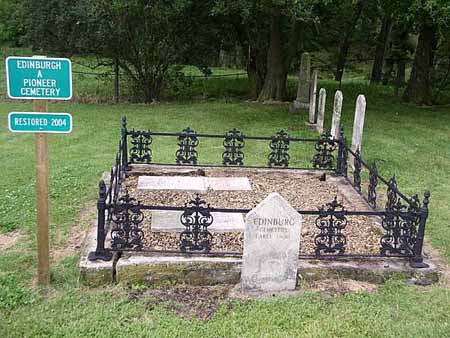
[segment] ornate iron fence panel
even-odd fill
[[[370,206],[374,209],[376,209],[377,205],[377,194],[376,190],[378,183],[378,172],[377,167],[375,162],[374,161],[369,171],[369,175],[368,196],[368,202]]]
[[[380,241],[380,252],[381,256],[394,255],[412,256],[414,252],[414,247],[416,240],[417,230],[420,220],[420,215],[418,212],[420,207],[419,202],[416,196],[407,207],[397,195],[397,183],[394,175],[389,182],[387,193],[387,200],[385,210],[386,214],[382,221],[382,226],[385,232]]]
[[[324,169],[332,169],[333,167],[334,157],[333,153],[336,149],[337,143],[333,138],[330,133],[326,133],[321,135],[315,146],[316,153],[312,160],[312,164],[314,168],[319,169],[317,168]]]
[[[143,238],[144,236],[140,226],[144,219],[144,215],[141,210],[141,205],[126,192],[124,196],[120,197],[118,203],[113,206],[112,216],[113,228],[111,231],[111,247],[114,249],[139,249],[143,247]]]
[[[176,152],[176,164],[187,164],[196,165],[198,161],[198,152],[195,150],[199,143],[199,140],[195,131],[187,127],[178,137],[178,144],[179,148]]]
[[[245,163],[243,162],[244,158],[244,154],[242,150],[243,150],[245,143],[244,139],[244,135],[237,129],[233,129],[227,133],[223,142],[223,147],[224,145],[225,150],[222,155],[224,165],[237,165],[241,166]]]
[[[268,167],[288,167],[290,158],[289,152],[289,147],[290,141],[288,133],[284,130],[280,130],[275,136],[273,136],[269,145],[271,152],[268,156]]]
[[[181,223],[185,226],[185,230],[180,235],[180,240],[179,247],[182,252],[193,251],[209,252],[211,249],[213,235],[208,231],[208,227],[213,223],[213,217],[211,213],[210,205],[208,204],[197,195],[195,199],[186,204],[183,213],[180,217]]]
[[[353,180],[353,182],[354,186],[357,191],[361,192],[361,171],[362,167],[360,153],[359,149],[357,149],[355,153],[354,160]]]
[[[141,163],[148,164],[152,162],[152,152],[150,147],[152,143],[152,137],[150,131],[134,131],[128,132],[131,137],[131,147],[129,151],[130,153],[129,159],[131,163]]]
[[[315,252],[319,257],[322,253],[329,254],[336,254],[341,255],[345,253],[346,241],[347,243],[346,237],[343,231],[347,224],[347,219],[345,215],[345,210],[342,204],[338,203],[336,197],[332,202],[327,204],[319,209],[319,215],[316,219],[315,223],[317,228],[321,231],[315,237]]]

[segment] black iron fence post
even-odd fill
[[[127,170],[128,166],[128,158],[127,139],[127,133],[128,135],[127,128],[127,123],[126,116],[123,116],[122,121],[122,127],[121,131],[122,141],[122,166],[123,170]]]
[[[429,214],[428,207],[430,195],[429,190],[425,191],[423,203],[420,209],[420,219],[417,234],[416,241],[414,245],[414,249],[413,256],[410,262],[411,267],[416,268],[427,268],[430,266],[423,261],[423,246],[425,230],[426,222]]]
[[[105,240],[106,236],[105,229],[105,219],[106,205],[107,191],[105,183],[102,179],[99,184],[99,197],[97,201],[98,216],[97,229],[97,246],[95,251],[89,253],[88,258],[89,261],[101,260],[108,261],[112,259],[112,252],[105,250]]]
[[[345,152],[346,150],[346,140],[343,129],[343,125],[340,128],[340,134],[338,140],[338,155],[337,159],[336,170],[335,169],[336,174],[342,176],[346,176],[346,165],[347,157]]]

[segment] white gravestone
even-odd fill
[[[365,117],[366,105],[366,100],[364,95],[359,95],[357,99],[355,113],[353,129],[352,140],[351,151],[356,152],[357,150],[361,151],[361,147],[363,135],[364,121]],[[354,156],[351,154],[348,156],[351,168],[354,169]]]
[[[352,144],[351,148],[355,153],[358,148],[361,152],[361,148],[363,133],[364,124],[366,108],[366,100],[364,95],[359,95],[357,99],[354,121],[352,139]]]
[[[244,236],[244,244],[243,261],[241,273],[241,288],[245,290],[280,291],[294,290],[296,286],[302,216],[282,197],[277,193],[272,193],[247,214]]]
[[[311,125],[316,123],[316,106],[317,94],[318,74],[318,70],[314,70],[313,73],[312,77],[311,90],[310,99],[309,114],[308,123]]]
[[[340,125],[342,109],[343,99],[343,95],[341,91],[337,90],[335,94],[333,110],[333,112],[331,134],[335,139],[339,139],[340,129]]]
[[[310,105],[310,87],[311,65],[311,59],[309,53],[303,53],[301,57],[301,62],[299,76],[297,91],[297,95],[292,107],[292,111],[296,112],[302,109],[309,109]]]
[[[324,121],[325,115],[326,95],[326,90],[322,87],[319,92],[318,114],[317,120],[316,129],[319,134],[322,134],[324,131]]]

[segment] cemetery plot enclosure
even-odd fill
[[[273,136],[249,136],[235,129],[223,134],[199,134],[188,128],[179,133],[127,129],[125,117],[122,122],[122,134],[115,162],[108,182],[101,180],[99,188],[97,236],[97,248],[89,256],[90,260],[110,260],[114,252],[134,251],[167,254],[242,257],[242,229],[237,228],[238,218],[232,219],[230,228],[218,229],[219,220],[230,215],[246,215],[262,199],[274,190],[284,196],[304,219],[304,230],[301,236],[299,258],[336,259],[343,257],[402,257],[409,260],[412,266],[418,268],[425,267],[422,251],[430,193],[426,192],[422,203],[417,195],[409,198],[399,190],[394,176],[388,180],[379,175],[376,165],[363,160],[359,150],[352,151],[348,145],[342,128],[338,140],[327,132],[316,138],[291,138],[286,131],[280,131]],[[208,163],[201,161],[201,144],[219,140],[222,148],[219,153],[220,162]],[[161,155],[172,158],[175,163],[154,162],[158,150],[156,138],[174,143],[174,153]],[[169,192],[160,186],[144,192],[145,182],[156,182],[165,174],[177,183]],[[363,203],[353,203],[337,197],[337,183],[350,187]],[[224,177],[241,179],[248,176],[251,189],[241,187],[232,179],[221,185],[215,179]],[[176,188],[186,182],[200,181],[203,185],[197,192]],[[165,221],[176,227],[170,231],[163,231],[155,225],[162,214]],[[253,143],[268,144],[267,153]],[[295,202],[309,199],[305,204]],[[172,181],[165,176],[165,183]],[[300,189],[307,187],[306,193]]]

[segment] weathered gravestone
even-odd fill
[[[316,123],[316,105],[317,95],[318,75],[318,70],[315,69],[313,72],[310,91],[310,102],[309,111],[308,122],[311,126],[312,125]]]
[[[337,90],[335,94],[333,110],[332,125],[331,130],[331,134],[335,139],[339,138],[340,130],[340,125],[342,109],[343,99],[343,95],[341,91]]]
[[[326,90],[322,87],[319,92],[319,93],[318,113],[316,127],[316,131],[321,135],[324,131],[325,108],[326,104]]]
[[[362,139],[363,133],[364,124],[366,108],[366,100],[364,95],[359,95],[357,99],[356,107],[355,112],[353,129],[352,140],[352,148],[351,146],[352,151],[356,152],[356,150],[361,150]]]
[[[247,214],[244,237],[243,263],[241,273],[241,288],[245,290],[280,291],[294,290],[296,285],[299,248],[302,217],[288,202],[277,193],[272,193]]]
[[[292,112],[296,112],[300,110],[308,110],[310,106],[310,87],[311,65],[311,61],[309,53],[303,53],[301,57],[301,63],[298,83],[297,94],[296,98],[293,103],[291,110]]]

